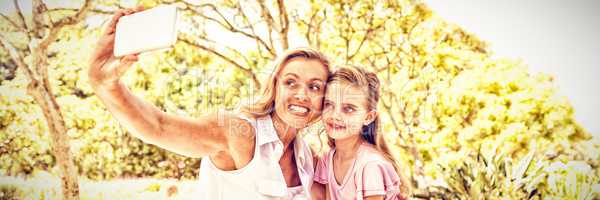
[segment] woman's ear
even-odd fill
[[[378,114],[376,110],[372,110],[368,112],[365,120],[364,125],[366,126],[373,122],[377,117]]]

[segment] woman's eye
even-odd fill
[[[285,81],[285,85],[290,86],[295,86],[296,84],[296,82],[294,81],[295,80],[289,79]]]
[[[311,90],[318,91],[321,89],[321,86],[317,84],[312,84],[310,87]]]
[[[331,103],[327,102],[324,103],[324,108],[330,107],[331,105]]]

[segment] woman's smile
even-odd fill
[[[310,109],[309,107],[303,105],[293,104],[289,104],[288,107],[288,111],[292,114],[301,117],[306,117],[309,115]]]

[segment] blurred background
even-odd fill
[[[520,58],[528,65],[530,73],[545,73],[553,76],[559,93],[568,97],[569,101],[575,110],[575,119],[590,132],[596,135],[600,134],[600,124],[594,119],[595,114],[600,112],[599,82],[596,77],[600,72],[595,56],[600,54],[600,20],[600,13],[594,11],[600,7],[600,2],[588,0],[578,0],[567,3],[558,0],[542,1],[538,0],[530,1],[493,1],[489,2],[466,0],[458,1],[425,1],[434,11],[446,20],[457,24],[464,29],[477,35],[482,39],[489,42],[490,46],[496,57]]]
[[[598,110],[597,82],[592,77],[598,70],[593,68],[592,56],[599,51],[597,45],[598,14],[591,11],[595,2],[508,2],[487,3],[467,1],[438,2],[428,1],[264,1],[106,0],[88,1],[16,0],[2,1],[0,25],[0,199],[65,199],[77,197],[84,199],[136,199],[155,198],[192,199],[200,160],[180,156],[143,143],[129,135],[107,111],[92,92],[87,79],[87,61],[104,26],[115,10],[141,5],[152,7],[163,4],[175,4],[181,12],[178,42],[172,50],[144,54],[122,79],[134,93],[167,112],[194,117],[221,109],[233,110],[255,99],[272,69],[271,63],[283,50],[300,46],[310,46],[319,49],[330,57],[335,66],[350,64],[359,65],[377,73],[383,84],[379,109],[383,133],[394,146],[394,155],[414,187],[411,197],[440,199],[459,198],[472,199],[505,197],[511,199],[600,199],[600,141],[592,113]],[[319,140],[320,123],[304,130],[305,139],[318,151],[324,151]]]

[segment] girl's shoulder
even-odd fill
[[[361,150],[362,151],[357,157],[357,165],[354,174],[357,190],[361,192],[360,195],[364,196],[379,195],[392,195],[399,192],[400,178],[391,162],[384,157],[382,153],[372,146],[363,146]]]
[[[359,154],[357,154],[356,162],[356,168],[355,173],[360,174],[380,173],[384,173],[384,176],[392,176],[390,177],[398,176],[392,163],[378,150],[372,145],[366,144],[361,147]]]
[[[357,164],[364,165],[364,164],[373,162],[378,163],[389,163],[389,162],[379,150],[377,150],[375,146],[367,143],[368,144],[362,144],[357,155],[356,161]]]

